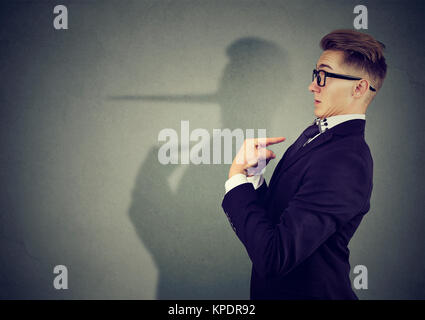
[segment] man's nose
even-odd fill
[[[310,92],[318,92],[320,91],[320,87],[317,84],[316,80],[313,80],[310,84],[308,88]]]

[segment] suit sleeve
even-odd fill
[[[356,153],[341,152],[326,155],[309,168],[301,183],[300,187],[285,210],[281,214],[279,224],[273,224],[266,214],[265,204],[259,192],[254,190],[251,184],[243,184],[231,190],[225,195],[222,206],[228,217],[236,234],[244,245],[256,271],[259,275],[264,277],[285,275],[307,258],[342,225],[350,220],[359,213],[370,197],[372,185],[371,180],[371,173],[365,161]]]
[[[257,198],[261,206],[265,208],[266,206],[266,199],[268,188],[266,180],[264,180],[260,187],[257,189],[256,190]]]

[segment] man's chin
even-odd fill
[[[315,107],[314,112],[315,116],[319,118],[323,115],[323,111],[322,113],[320,109],[321,108]]]

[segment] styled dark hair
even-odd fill
[[[373,82],[373,86],[378,90],[381,88],[386,75],[387,67],[383,53],[385,46],[384,44],[376,40],[371,36],[367,34],[352,30],[335,30],[323,37],[320,42],[320,47],[324,50],[335,50],[344,52],[344,64],[360,69],[368,74],[370,78]]]

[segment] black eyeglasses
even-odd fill
[[[317,85],[323,88],[326,84],[326,78],[328,77],[341,79],[350,80],[361,80],[362,78],[345,75],[337,74],[328,72],[323,70],[319,70],[313,69],[312,80],[316,79]],[[370,90],[375,92],[377,90],[371,86],[368,86]]]

